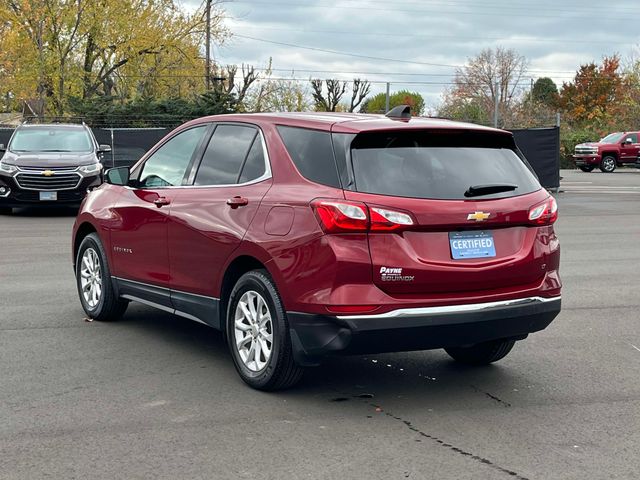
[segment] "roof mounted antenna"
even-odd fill
[[[399,105],[390,110],[385,116],[392,119],[401,120],[410,120],[412,116],[411,113],[411,109],[410,105]]]

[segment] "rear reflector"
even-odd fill
[[[558,208],[557,203],[554,197],[550,196],[542,203],[533,207],[530,209],[528,218],[531,223],[538,225],[551,225],[558,219]]]
[[[409,213],[378,207],[368,207],[365,203],[343,200],[316,199],[310,203],[325,233],[372,232],[387,232],[400,231],[416,224],[413,218]]]
[[[329,305],[325,307],[328,312],[332,313],[343,314],[347,314],[370,313],[375,311],[380,307],[376,305]]]

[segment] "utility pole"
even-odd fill
[[[385,110],[385,114],[389,112],[390,108],[390,82],[387,82],[386,85],[386,91]]]
[[[211,86],[210,87],[211,62],[210,58],[211,44],[211,6],[212,0],[206,0],[206,43],[205,48],[206,52],[205,67],[205,74],[206,90],[209,91]]]
[[[495,100],[494,111],[494,128],[498,128],[499,106],[499,83],[500,82],[496,81],[494,87],[494,96]]]

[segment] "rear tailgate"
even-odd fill
[[[527,224],[528,213],[531,207],[545,200],[549,194],[542,190],[535,193],[514,198],[483,201],[462,201],[458,202],[384,197],[353,192],[346,192],[347,199],[366,203],[369,207],[382,206],[411,213],[418,223],[411,229],[395,233],[368,233],[372,263],[374,283],[389,294],[435,294],[495,290],[539,283],[545,274],[544,248],[536,248],[537,242],[541,242],[539,228]],[[487,258],[453,259],[450,235],[456,233],[483,233],[482,238],[491,238],[496,255]],[[468,216],[477,212],[491,215],[485,221],[467,220]]]
[[[352,183],[345,191],[346,199],[365,203],[371,208],[377,207],[407,213],[413,217],[414,225],[391,232],[379,232],[372,228],[368,236],[374,281],[386,293],[398,295],[426,295],[506,289],[540,282],[545,273],[545,249],[541,243],[546,227],[533,226],[529,220],[530,210],[549,197],[517,150],[512,136],[506,132],[473,130],[423,130],[399,129],[397,130],[364,132],[350,137],[348,142],[334,141],[334,145],[348,145],[343,154],[351,171]]]

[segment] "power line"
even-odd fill
[[[461,68],[465,66],[464,64],[445,64],[415,61],[387,58],[347,52],[343,52],[315,47],[301,45],[270,40],[246,35],[234,34],[235,37],[257,41],[272,44],[326,53],[337,55],[375,60],[409,64],[417,65],[441,67],[454,68]],[[575,70],[562,70],[528,69],[529,72],[546,73],[570,73],[575,74]]]
[[[562,38],[533,38],[503,37],[479,36],[455,35],[426,34],[402,33],[341,31],[319,30],[285,28],[258,26],[245,23],[241,23],[237,26],[243,29],[251,29],[268,30],[290,32],[327,34],[336,35],[390,37],[407,38],[407,37],[449,39],[462,39],[485,40],[508,42],[532,42],[555,43],[591,44],[614,45],[626,45],[631,42],[594,41],[586,40],[574,40]]]

